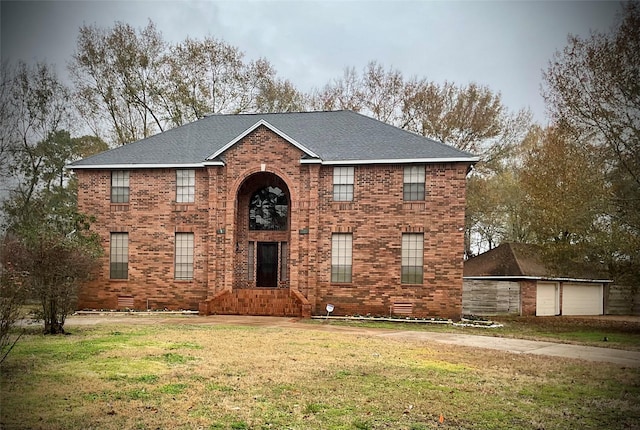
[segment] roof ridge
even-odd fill
[[[518,274],[523,275],[525,275],[524,271],[521,264],[519,257],[518,259],[518,255],[515,251],[512,242],[506,242],[505,244],[508,248],[513,258],[520,273]]]
[[[346,109],[331,110],[325,109],[320,110],[304,110],[296,111],[274,112],[249,112],[227,113],[209,113],[202,117],[197,119],[196,121],[211,117],[230,116],[250,116],[273,115],[282,115],[323,113],[349,112],[358,113],[354,111]]]

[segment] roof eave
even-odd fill
[[[378,164],[399,164],[422,163],[428,164],[439,163],[475,163],[479,161],[479,157],[445,157],[441,158],[417,158],[395,159],[360,159],[338,160],[305,159],[300,160],[301,164],[315,164],[319,163],[325,165],[355,165]]]
[[[210,166],[225,166],[224,162],[219,160],[208,160],[203,162],[189,163],[170,163],[163,164],[159,163],[155,164],[151,163],[125,163],[103,164],[81,165],[77,165],[71,164],[64,167],[70,170],[120,170],[143,169],[179,168],[200,168]]]
[[[613,280],[601,279],[578,278],[562,277],[531,276],[517,275],[505,275],[495,276],[487,275],[485,276],[463,276],[463,279],[474,280],[533,280],[548,281],[567,282],[600,283],[613,283]]]
[[[182,163],[136,163],[88,164],[69,164],[64,167],[70,170],[87,170],[91,169],[98,170],[107,170],[148,169],[171,168],[198,168],[210,166],[225,166],[224,162],[220,160],[215,160],[212,155],[202,162]],[[342,165],[394,164],[437,163],[472,163],[477,161],[476,157],[468,158],[422,158],[400,159],[344,160],[323,160],[317,157],[315,158],[304,158],[300,159],[300,164]]]

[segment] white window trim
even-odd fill
[[[176,169],[176,203],[191,203],[195,202],[195,169]],[[186,185],[185,183],[185,179],[186,178]],[[187,174],[185,178],[185,174]]]
[[[194,233],[188,232],[175,232],[174,257],[174,279],[179,280],[193,280],[194,274],[194,250],[195,240]]]
[[[353,166],[335,166],[333,169],[333,201],[342,202],[348,202],[353,201],[355,190],[354,184],[355,170]]]
[[[353,237],[352,233],[333,233],[331,239],[331,283],[351,283],[353,279]],[[348,272],[344,271],[337,273],[333,272],[341,268],[349,271]]]
[[[420,285],[424,283],[424,233],[402,233],[401,260],[401,283],[407,285]],[[420,267],[420,282],[414,282],[413,277],[417,276],[417,271],[406,276],[412,276],[409,279],[405,278],[405,270],[410,268],[416,269]]]

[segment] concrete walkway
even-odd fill
[[[223,325],[242,325],[323,331],[396,339],[410,340],[418,342],[433,342],[477,348],[498,350],[516,354],[530,354],[560,357],[610,363],[628,367],[640,367],[640,351],[630,351],[615,349],[548,342],[453,333],[380,329],[366,327],[340,326],[329,324],[308,324],[295,318],[247,316],[229,316],[219,315],[213,316],[150,314],[141,313],[129,314],[116,314],[105,313],[98,314],[71,316],[67,318],[65,326],[69,327],[99,324],[139,324],[146,325],[168,323],[176,324]]]
[[[399,331],[381,336],[393,338],[397,337],[405,339],[414,339],[418,341],[431,341],[462,346],[499,350],[517,354],[530,354],[552,356],[585,360],[599,362],[607,362],[628,367],[640,367],[640,352],[615,349],[538,341],[452,333],[416,332]]]

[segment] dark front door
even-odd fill
[[[258,287],[277,287],[278,259],[278,242],[258,242],[257,247],[257,272],[256,281]]]

